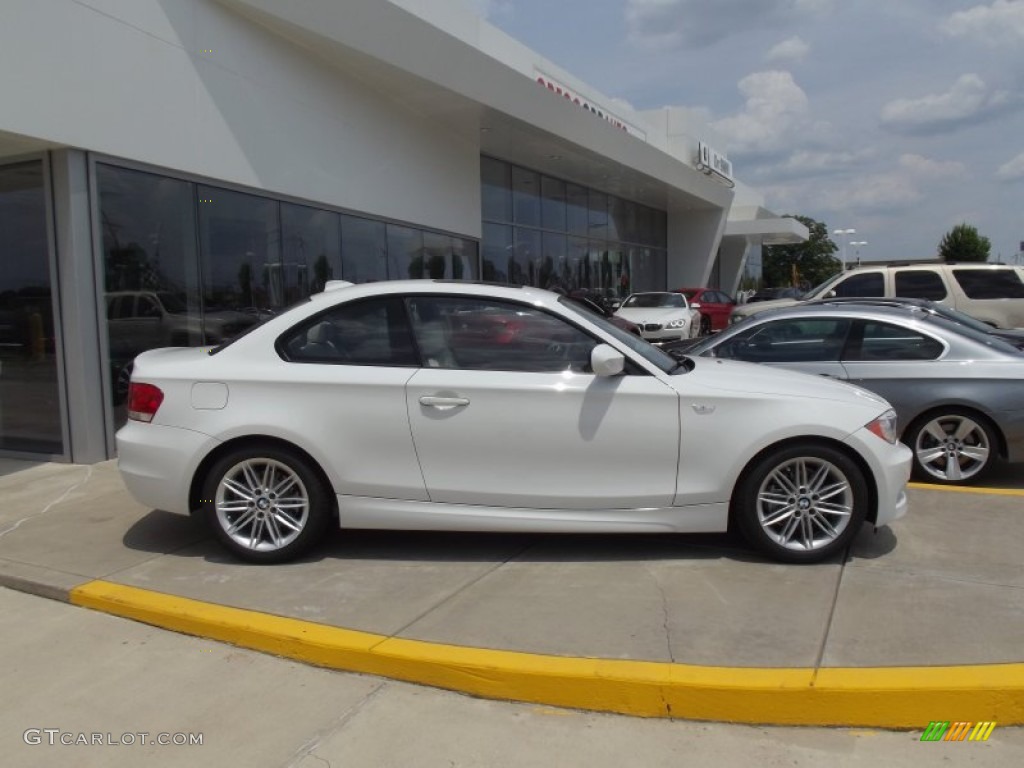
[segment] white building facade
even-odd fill
[[[214,344],[318,290],[331,277],[359,281],[414,277],[493,280],[619,296],[629,291],[707,285],[734,291],[751,247],[806,239],[803,225],[768,212],[756,192],[736,181],[719,140],[683,109],[636,112],[603,94],[476,17],[455,0],[6,0],[0,7],[0,414],[0,453],[89,463],[113,456],[113,431],[123,422],[125,381],[133,355],[152,346]]]

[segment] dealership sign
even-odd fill
[[[535,69],[534,73],[535,81],[552,92],[599,117],[615,127],[645,141],[647,133],[624,120],[602,106],[598,105],[567,86],[550,77],[539,70]]]
[[[733,182],[732,164],[726,157],[703,142],[698,143],[698,154],[695,163],[696,169],[708,175],[714,175],[726,182]]]

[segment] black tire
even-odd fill
[[[706,315],[701,315],[700,328],[699,336],[705,336],[710,335],[712,331],[712,322],[710,317]]]
[[[913,473],[916,479],[936,484],[968,484],[976,482],[989,473],[998,460],[998,438],[994,429],[985,417],[966,409],[950,408],[924,414],[911,424],[904,433],[903,440],[913,451]]]
[[[734,521],[750,545],[775,560],[790,563],[811,563],[823,560],[844,549],[861,528],[866,516],[870,496],[866,479],[859,465],[844,453],[827,445],[808,441],[794,444],[762,456],[749,466],[735,491],[733,506]]]
[[[240,559],[256,563],[277,563],[289,561],[301,555],[322,538],[331,517],[330,493],[318,475],[306,460],[293,451],[270,444],[250,444],[227,453],[212,465],[203,483],[202,500],[204,516],[221,543]]]

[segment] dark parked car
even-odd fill
[[[793,287],[776,287],[774,288],[764,288],[757,291],[746,301],[749,303],[781,299],[801,299],[805,292],[799,288]]]

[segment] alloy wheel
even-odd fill
[[[913,448],[918,463],[924,472],[936,479],[949,482],[960,482],[970,480],[979,474],[988,466],[993,448],[987,430],[975,420],[963,414],[946,414],[930,420],[916,433]]]
[[[275,552],[293,543],[306,528],[310,515],[310,494],[302,479],[291,467],[277,460],[266,458],[249,458],[233,465],[220,477],[213,502],[217,524],[226,536],[240,548],[254,552]]]
[[[825,459],[811,457],[799,457],[784,462],[767,474],[757,491],[756,502],[757,519],[765,535],[778,546],[795,551],[813,551],[822,549],[840,538],[849,525],[854,511],[855,496],[849,480],[840,468]]]

